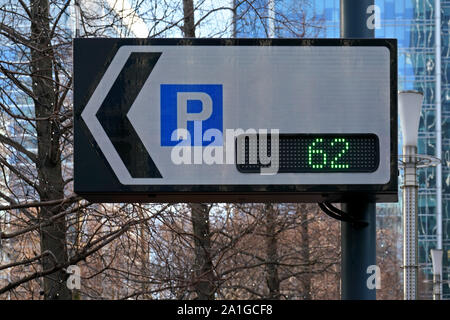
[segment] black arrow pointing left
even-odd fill
[[[161,52],[133,52],[129,57],[127,61],[96,114],[98,119],[126,167],[133,178],[162,178],[162,176],[127,117],[128,112],[161,55]]]

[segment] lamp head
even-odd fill
[[[403,143],[406,146],[413,146],[417,147],[418,132],[419,126],[420,115],[423,99],[423,93],[416,91],[400,91],[398,94],[398,104],[400,119],[400,124],[402,129]]]
[[[433,270],[433,274],[438,274],[442,275],[442,260],[443,250],[437,249],[431,249],[431,254]]]

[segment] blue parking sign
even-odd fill
[[[203,141],[203,134],[209,129],[215,129],[223,133],[223,86],[219,84],[161,84],[160,88],[161,114],[161,146],[175,146],[182,140],[174,141],[171,139],[173,132],[178,129],[185,129],[189,132],[192,146],[198,141],[202,141],[202,147],[209,145],[212,141]],[[201,122],[201,133],[202,137],[195,137],[194,122]]]

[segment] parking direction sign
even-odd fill
[[[147,202],[288,201],[344,201],[356,196],[367,196],[368,200],[397,201],[397,88],[396,41],[388,39],[166,39],[74,39],[74,126],[75,130],[74,181],[75,192],[93,201],[114,202],[140,201]]]

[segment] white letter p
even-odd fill
[[[207,94],[202,92],[177,92],[177,129],[187,129],[187,121],[203,121],[209,118],[212,114],[212,101],[211,97]],[[188,113],[188,101],[200,101],[202,105],[202,108],[201,112],[195,113]]]

